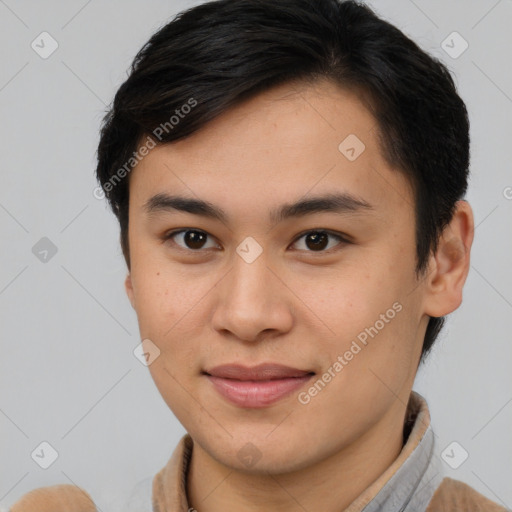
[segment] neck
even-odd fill
[[[242,472],[224,465],[214,459],[195,442],[187,479],[187,490],[190,506],[201,512],[232,512],[237,511],[258,512],[273,509],[283,512],[296,511],[300,508],[304,510],[322,510],[326,512],[338,512],[345,509],[395,461],[403,446],[403,433],[405,409],[398,399],[393,409],[369,430],[348,446],[344,447],[327,458],[298,471],[267,473],[263,475]]]

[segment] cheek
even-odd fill
[[[370,266],[363,265],[357,271],[354,265],[350,271],[340,271],[330,279],[314,280],[303,284],[302,290],[307,290],[304,301],[316,315],[319,320],[315,320],[322,330],[317,342],[322,347],[321,351],[333,362],[340,356],[346,353],[352,367],[368,367],[376,364],[380,368],[386,365],[391,368],[410,356],[410,343],[405,342],[415,336],[406,318],[412,306],[406,302],[407,294],[404,290],[408,286],[403,277],[398,276],[397,264],[392,267],[394,274],[390,274],[389,259],[383,259]]]
[[[353,336],[379,318],[379,314],[391,307],[397,296],[388,282],[383,278],[375,266],[373,271],[364,269],[357,270],[353,267],[350,271],[342,270],[329,276],[302,283],[301,289],[305,291],[300,294],[304,303],[312,309],[333,337],[345,339]]]
[[[136,310],[141,336],[163,342],[172,332],[174,325],[179,325],[179,319],[185,315],[187,306],[193,298],[188,297],[184,285],[176,274],[170,275],[157,266],[152,267],[148,264],[145,268],[136,267],[132,271],[132,280],[134,288],[136,303]]]
[[[157,335],[161,336],[161,330],[169,314],[175,310],[170,303],[171,299],[169,283],[165,283],[160,279],[158,275],[149,275],[139,274],[133,279],[136,289],[136,310],[141,331],[141,335],[150,338]]]
[[[136,292],[136,307],[141,339],[147,338],[154,342],[160,350],[162,357],[159,362],[165,361],[165,367],[174,372],[182,373],[196,365],[201,341],[205,339],[204,331],[207,325],[207,311],[204,307],[207,295],[214,283],[210,278],[195,279],[193,275],[187,274],[169,266],[156,265],[152,266],[148,263],[147,267],[137,269],[132,278]]]

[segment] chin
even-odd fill
[[[273,428],[266,428],[258,436],[246,432],[242,435],[233,434],[233,438],[225,438],[219,443],[218,438],[203,445],[214,459],[225,466],[246,474],[261,475],[287,473],[299,470],[311,464],[306,455],[303,439],[291,440],[284,430],[281,436],[277,436],[271,440],[273,434],[269,435]]]

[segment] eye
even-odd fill
[[[200,230],[188,228],[175,231],[168,233],[164,236],[164,240],[171,240],[183,249],[188,250],[198,251],[202,249],[207,249],[215,247],[215,244],[210,247],[204,244],[209,234]]]
[[[314,230],[301,234],[293,244],[297,244],[299,240],[304,239],[302,246],[306,249],[300,248],[298,250],[305,250],[308,252],[328,252],[333,246],[340,245],[340,243],[350,243],[348,240],[339,234],[324,230]],[[333,244],[329,245],[329,237],[338,240],[338,244]],[[323,250],[327,247],[327,250]]]
[[[337,245],[347,244],[351,242],[340,234],[325,230],[311,230],[303,233],[297,237],[292,245],[299,245],[298,250],[303,250],[307,252],[328,252]],[[208,249],[220,247],[214,242],[208,246],[207,241],[209,234],[201,230],[190,228],[185,228],[167,233],[163,238],[164,241],[170,241],[185,250],[199,252],[203,249]],[[304,238],[301,248],[299,241]],[[332,242],[333,238],[337,243]]]

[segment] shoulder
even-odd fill
[[[97,509],[90,495],[84,490],[74,485],[68,484],[62,484],[47,487],[43,487],[32,490],[26,494],[10,507],[9,512],[32,512],[37,510],[39,512],[97,512]]]
[[[434,494],[427,508],[426,512],[457,512],[461,511],[470,512],[507,512],[507,509],[490,500],[463,482],[446,477],[444,478]]]

